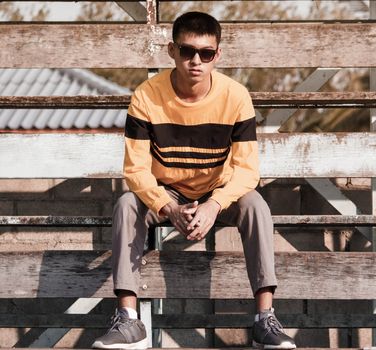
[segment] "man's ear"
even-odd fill
[[[219,61],[221,57],[222,53],[222,52],[221,48],[218,48],[217,51],[215,59],[215,63]]]
[[[169,56],[173,59],[175,59],[174,55],[175,57],[174,44],[171,42],[169,42],[168,45],[168,52]]]

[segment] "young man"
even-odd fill
[[[145,329],[136,312],[137,293],[139,284],[139,272],[147,230],[150,225],[170,220],[177,230],[189,240],[202,240],[216,221],[239,228],[242,239],[248,274],[256,302],[257,313],[253,329],[253,345],[271,349],[295,349],[294,341],[285,334],[273,311],[272,299],[277,283],[274,271],[273,224],[268,206],[255,189],[259,181],[258,159],[255,114],[249,94],[245,87],[213,69],[221,54],[220,44],[221,28],[217,20],[205,13],[189,12],[176,19],[173,26],[173,42],[168,43],[168,53],[175,62],[175,68],[160,73],[139,86],[132,97],[125,128],[126,150],[124,164],[124,175],[131,192],[125,193],[115,204],[113,219],[113,267],[114,289],[118,299],[118,307],[110,330],[94,342],[93,347],[107,349],[119,348],[124,349],[147,348]]]

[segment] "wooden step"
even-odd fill
[[[6,281],[0,290],[0,297],[5,298],[62,297],[113,297],[111,270],[111,251],[45,251],[43,252],[0,252],[0,281]],[[200,298],[223,299],[248,299],[252,297],[246,270],[244,256],[241,252],[151,251],[143,257],[139,295],[143,298]],[[376,299],[376,252],[292,252],[290,253],[276,253],[276,271],[280,286],[276,290],[275,299]]]
[[[110,315],[96,314],[58,314],[54,313],[48,314],[23,314],[0,314],[0,327],[13,328],[81,328],[89,329],[98,328],[108,328],[110,321]],[[253,326],[254,314],[219,314],[176,314],[152,314],[152,320],[153,328],[170,329],[175,329],[177,324],[181,328],[191,329],[194,328],[204,328],[208,329],[219,328],[249,328]],[[332,328],[376,328],[376,314],[313,314],[309,315],[303,314],[277,314],[278,319],[285,328],[300,328],[309,329]]]
[[[20,227],[24,226],[71,227],[94,227],[99,226],[108,227],[112,225],[112,218],[109,216],[0,216],[0,226],[16,226]],[[370,215],[281,215],[275,216],[272,216],[275,227],[276,226],[293,226],[297,225],[302,226],[356,226],[376,226],[376,216]],[[158,226],[172,226],[171,223],[163,223]],[[215,226],[221,227],[221,224]]]

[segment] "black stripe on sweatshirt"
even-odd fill
[[[207,153],[203,152],[185,151],[171,151],[163,152],[165,151],[160,151],[155,144],[150,145],[156,153],[158,153],[159,156],[163,158],[186,158],[207,159],[212,159],[221,158],[228,155],[230,148],[228,148],[224,151],[219,153]]]
[[[245,120],[245,121],[235,123],[232,134],[232,141],[234,142],[249,141],[255,141],[257,140],[256,133],[256,119],[254,116],[253,118]]]
[[[128,114],[125,127],[125,136],[134,139],[146,140],[150,139],[154,143],[160,148],[173,147],[188,147],[214,149],[223,148],[228,148],[232,142],[247,141],[252,141],[256,140],[256,128],[255,117],[244,121],[235,123],[235,125],[208,123],[210,124],[188,125],[183,125],[170,123],[152,124],[132,116]]]
[[[225,162],[227,157],[222,160],[214,162],[206,163],[193,163],[173,162],[167,162],[162,159],[155,151],[152,147],[151,149],[151,153],[156,160],[164,166],[167,167],[179,168],[196,169],[207,169],[212,168],[223,165]]]
[[[150,138],[151,123],[134,117],[128,113],[127,116],[125,126],[125,136],[132,139],[145,140],[149,140]]]

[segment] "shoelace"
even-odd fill
[[[284,333],[283,327],[282,326],[273,314],[270,315],[265,318],[265,323],[267,327],[269,332],[272,332],[277,335],[279,333]]]
[[[117,311],[116,314],[112,316],[111,321],[111,326],[108,332],[110,332],[115,329],[118,329],[120,332],[119,325],[124,324],[131,324],[132,322],[132,320],[128,318],[122,317],[120,315]]]

